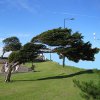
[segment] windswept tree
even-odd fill
[[[63,59],[63,66],[65,66],[65,57],[68,57],[66,58],[75,62],[80,62],[78,61],[83,60],[94,61],[95,59],[94,55],[99,52],[98,48],[92,48],[92,46],[90,42],[85,43],[83,40],[83,35],[82,37],[81,33],[77,32],[73,33],[71,29],[63,28],[65,29],[60,28],[54,29],[46,31],[37,36],[32,38],[31,42],[40,41],[40,42],[50,46],[53,46],[54,48],[53,52],[55,52],[60,55]]]
[[[31,61],[32,62],[32,66],[33,66],[33,62],[36,57],[43,52],[40,50],[46,48],[46,46],[41,44],[35,44],[30,42],[30,43],[25,44],[20,51],[20,52],[25,54],[24,59],[26,59],[28,61],[26,62]]]
[[[21,48],[21,44],[18,38],[16,37],[10,37],[3,40],[3,42],[4,44],[2,58],[3,58],[4,53],[7,52],[12,51],[16,51],[20,49]]]
[[[31,43],[28,43],[24,45],[19,51],[16,51],[12,52],[9,56],[9,60],[8,58],[9,62],[9,68],[8,72],[6,76],[6,80],[4,81],[9,82],[10,82],[11,74],[13,68],[18,65],[24,63],[28,62],[32,62],[32,66],[33,64],[34,59],[38,56],[38,54],[42,53],[41,52],[40,49],[44,48],[46,46],[43,45]]]

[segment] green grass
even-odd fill
[[[12,82],[10,83],[5,83],[4,80],[4,76],[0,76],[0,100],[83,100],[79,94],[80,92],[80,90],[74,86],[73,82],[73,78],[74,79],[82,81],[88,81],[92,80],[96,82],[97,82],[98,78],[98,75],[95,73],[87,73],[82,69],[77,68],[73,67],[67,66],[64,68],[60,65],[54,62],[44,62],[40,63],[35,63],[36,67],[35,68],[36,72],[22,73],[13,74],[11,80],[12,78]],[[31,66],[31,64],[27,63],[26,66]],[[83,73],[77,73],[81,71]]]

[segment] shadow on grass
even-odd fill
[[[93,70],[84,70],[86,71],[82,71],[74,73],[67,75],[60,76],[62,75],[58,76],[56,76],[43,78],[37,79],[39,80],[43,80],[56,79],[68,78],[73,77],[77,75],[86,74],[87,73],[88,74],[93,73]]]
[[[13,80],[13,82],[16,81],[37,81],[44,80],[57,79],[69,78],[72,77],[83,74],[89,74],[93,73],[93,70],[84,70],[86,71],[81,71],[67,75],[64,75],[60,76],[62,75],[56,76],[48,77],[36,79],[28,80]]]

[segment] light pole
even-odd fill
[[[64,18],[64,29],[65,27],[66,20],[74,20],[74,18]]]
[[[64,18],[64,30],[66,26],[65,27],[66,20],[74,20],[74,18]],[[63,55],[62,54],[63,58],[63,68],[65,65],[65,56]]]

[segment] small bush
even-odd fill
[[[81,96],[86,100],[100,100],[100,82],[99,80],[98,84],[96,84],[92,81],[88,82],[80,82],[76,80],[73,80],[74,83],[76,87],[77,87],[82,91]]]

